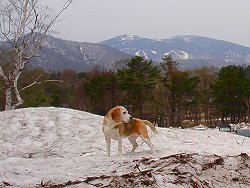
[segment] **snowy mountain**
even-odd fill
[[[122,59],[130,58],[130,55],[127,54],[118,50],[102,44],[98,44],[83,42],[78,42],[65,40],[49,36],[48,35],[48,39],[44,46],[39,51],[36,57],[31,60],[31,64],[42,68],[49,71],[53,70],[58,71],[68,68],[72,69],[78,72],[90,70],[97,66],[107,69],[112,69],[114,63]]]
[[[59,187],[142,187],[150,185],[156,187],[250,187],[250,175],[249,171],[250,161],[250,138],[241,136],[231,133],[220,132],[216,129],[208,129],[201,131],[193,129],[158,128],[159,135],[150,134],[151,140],[157,150],[157,156],[152,155],[149,148],[139,140],[139,146],[134,153],[130,152],[131,146],[125,138],[123,142],[123,156],[117,156],[117,143],[112,140],[111,157],[107,157],[105,143],[101,125],[103,117],[85,112],[68,109],[48,107],[50,108],[31,108],[0,112],[0,187]]]
[[[158,40],[143,38],[137,36],[129,35],[121,35],[105,41],[104,41],[99,44],[104,44],[109,46],[120,50],[126,53],[133,55],[140,55],[158,62],[161,61],[165,54],[169,54],[179,63],[181,67],[186,68],[190,68],[204,66],[212,66],[220,67],[225,66],[231,64],[239,65],[246,64],[250,64],[250,48],[246,47],[236,44],[220,40],[213,39],[205,37],[188,35],[184,36],[178,36],[167,39]]]

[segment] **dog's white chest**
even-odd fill
[[[112,139],[117,140],[119,136],[119,130],[114,128],[110,128],[109,126],[105,126],[104,124],[103,129],[103,131],[105,135],[106,136],[112,138]]]

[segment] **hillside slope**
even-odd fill
[[[156,185],[156,187],[192,187],[195,183],[197,186],[206,185],[212,187],[248,187],[250,184],[250,175],[249,171],[250,161],[249,157],[250,153],[250,138],[244,137],[229,133],[223,133],[216,130],[208,129],[204,131],[199,131],[190,129],[158,128],[160,133],[159,135],[150,134],[152,142],[155,146],[158,152],[157,156],[152,156],[148,147],[139,141],[140,145],[134,154],[129,152],[131,147],[127,140],[124,138],[123,147],[123,156],[117,156],[117,143],[113,141],[112,144],[111,157],[106,157],[106,150],[104,138],[101,128],[102,117],[97,115],[75,110],[49,107],[51,108],[30,108],[11,111],[0,112],[0,187],[7,187],[8,184],[14,187],[33,187],[59,185],[68,185],[77,184],[73,187],[95,187],[92,185],[106,185],[110,184],[110,187],[125,186],[123,185],[139,187],[143,185]],[[90,176],[95,178],[86,178]]]
[[[48,71],[60,71],[64,69],[70,69],[74,70],[78,72],[91,70],[97,66],[102,69],[103,68],[109,70],[113,68],[113,64],[118,61],[122,59],[126,59],[130,58],[130,55],[118,50],[108,46],[101,44],[82,42],[70,41],[57,38],[48,35],[47,41],[43,47],[39,50],[37,56],[31,59],[31,64],[42,68]]]

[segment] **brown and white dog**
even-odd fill
[[[121,106],[116,106],[110,110],[104,118],[103,122],[103,126],[102,129],[105,136],[108,157],[110,155],[111,139],[118,140],[118,154],[121,155],[122,153],[122,138],[127,137],[128,137],[128,139],[132,145],[132,151],[133,153],[138,146],[136,140],[139,136],[151,149],[153,154],[155,155],[156,153],[155,149],[153,145],[150,140],[147,129],[145,125],[149,126],[153,132],[158,133],[158,132],[154,125],[150,122],[146,120],[141,120],[136,118],[132,118],[132,117],[128,112],[126,108]]]

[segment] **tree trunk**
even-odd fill
[[[7,88],[5,91],[6,96],[5,109],[6,110],[11,110],[12,108],[12,95],[11,88]]]
[[[23,100],[20,95],[17,85],[18,80],[20,75],[21,75],[21,70],[18,75],[16,77],[14,81],[14,89],[17,101],[19,101],[14,105],[13,105],[12,109],[15,109],[23,104],[24,101]]]
[[[245,98],[245,102],[247,107],[247,119],[246,123],[249,123],[250,113],[250,99],[249,98]]]

